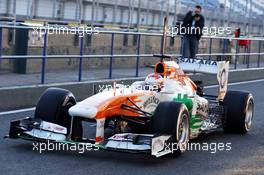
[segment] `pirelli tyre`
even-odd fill
[[[74,95],[69,91],[64,89],[58,88],[47,88],[41,96],[36,106],[35,114],[35,118],[39,118],[45,121],[53,123],[58,124],[67,128],[68,134],[70,130],[71,121],[71,117],[68,112],[69,108],[76,104],[76,101]],[[73,123],[73,128],[72,137],[81,138],[82,136],[82,127],[81,123],[78,118],[76,118]]]
[[[254,100],[252,94],[247,92],[237,91],[228,91],[225,96],[223,103],[225,108],[225,112],[224,123],[223,129],[227,132],[231,133],[246,134],[250,129],[252,125],[252,121],[254,112]]]
[[[151,126],[152,130],[152,133],[156,134],[165,135],[170,135],[173,137],[172,138],[168,144],[170,144],[169,147],[171,149],[172,153],[173,156],[177,156],[186,151],[189,140],[189,113],[186,106],[184,104],[176,102],[160,102],[156,109],[152,118],[152,122]]]

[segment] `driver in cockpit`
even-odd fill
[[[164,79],[160,74],[154,73],[150,73],[152,74],[149,74],[146,78],[144,82],[145,82],[145,86],[144,90],[156,91],[160,91],[162,87],[164,80]]]

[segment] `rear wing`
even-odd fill
[[[229,61],[216,61],[199,58],[184,58],[180,57],[176,59],[179,66],[184,72],[201,73],[212,74],[216,74],[219,86],[219,91],[218,98],[219,100],[223,100],[227,90],[228,76],[229,65]]]

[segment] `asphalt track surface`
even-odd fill
[[[188,151],[181,156],[176,158],[163,157],[158,159],[144,154],[131,154],[114,152],[98,151],[88,151],[82,154],[72,151],[47,151],[41,154],[36,151],[32,151],[33,147],[31,142],[20,140],[3,139],[4,135],[8,132],[10,119],[21,118],[33,115],[33,112],[27,112],[5,115],[0,115],[0,121],[1,125],[0,130],[0,174],[65,174],[73,175],[76,174],[92,174],[96,175],[105,174],[123,175],[150,174],[160,174],[164,175],[171,174],[182,174],[186,175],[195,174],[209,175],[243,174],[255,174],[264,175],[264,132],[263,127],[264,123],[264,119],[263,115],[264,111],[264,81],[259,82],[242,84],[229,86],[229,89],[245,90],[253,93],[255,100],[255,113],[252,130],[248,134],[243,136],[232,134],[226,134],[221,130],[192,141],[194,143],[231,143],[232,149],[229,151],[218,151],[215,153],[210,153],[213,151]],[[208,92],[215,92],[216,88],[213,87],[206,90]]]

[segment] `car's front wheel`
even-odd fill
[[[176,102],[161,102],[157,107],[152,118],[152,133],[164,135],[171,135],[172,137],[169,148],[172,150],[172,154],[174,155],[178,155],[186,151],[188,142],[189,140],[189,113],[186,106],[184,104]]]
[[[68,112],[69,108],[76,104],[76,101],[74,95],[69,91],[64,89],[58,88],[47,88],[41,96],[36,106],[35,114],[35,118],[39,118],[45,121],[53,123],[58,124],[67,128],[68,133],[68,135],[71,127],[71,117]],[[72,137],[75,138],[81,138],[82,136],[82,127],[80,119],[76,118],[73,122],[73,126]]]

